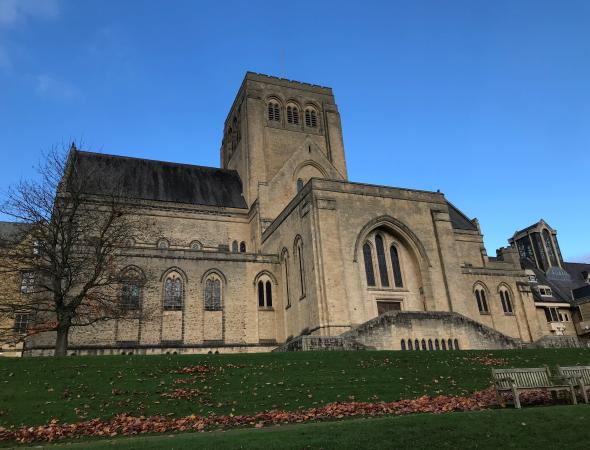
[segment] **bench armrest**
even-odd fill
[[[552,376],[548,378],[552,381],[565,381],[569,383],[567,384],[570,384],[572,380],[576,380],[578,377],[576,376],[561,375],[557,376]]]

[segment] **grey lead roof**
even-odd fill
[[[25,223],[13,222],[0,221],[0,246],[18,242],[23,239],[27,231],[30,227],[30,225]]]
[[[87,193],[96,194],[108,194],[118,189],[128,198],[234,208],[247,208],[242,192],[242,184],[237,171],[206,167],[95,153],[76,150],[74,156],[74,167],[81,173],[92,174],[91,178],[101,181],[92,184]]]
[[[478,231],[477,227],[473,223],[468,217],[451,203],[447,201],[452,227],[455,229],[474,231]]]

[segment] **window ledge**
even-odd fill
[[[488,311],[480,311],[480,313],[479,311],[480,315],[485,315],[489,316],[492,314]]]
[[[396,292],[408,292],[410,291],[406,288],[386,287],[368,287],[369,292],[370,291],[377,291]]]
[[[504,315],[507,316],[515,316],[515,313],[513,312],[505,312]]]
[[[274,307],[260,307],[259,306],[258,311],[265,311],[272,312],[274,311]]]

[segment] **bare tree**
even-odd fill
[[[148,313],[139,303],[137,292],[141,279],[126,276],[121,272],[129,262],[124,250],[130,240],[142,232],[143,226],[121,188],[122,183],[105,182],[106,175],[80,163],[79,153],[73,143],[70,149],[54,149],[47,153],[38,168],[38,179],[22,181],[9,189],[0,211],[12,217],[16,221],[27,225],[25,234],[17,242],[5,247],[0,262],[0,269],[6,279],[22,274],[19,296],[5,295],[0,300],[0,314],[9,317],[25,314],[32,319],[27,330],[4,327],[4,334],[12,334],[13,339],[24,338],[38,333],[55,332],[55,356],[65,355],[68,347],[68,335],[73,327],[82,327],[114,319],[131,320],[145,317]]]

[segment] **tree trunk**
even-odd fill
[[[56,340],[54,352],[54,356],[67,356],[68,341],[69,325],[67,326],[62,326],[58,327]]]

